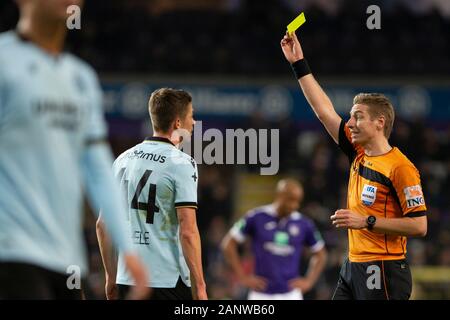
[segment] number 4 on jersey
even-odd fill
[[[144,210],[147,212],[146,219],[146,223],[153,224],[154,218],[154,213],[159,212],[159,208],[155,205],[156,193],[156,184],[150,184],[147,202],[139,202],[139,197],[149,178],[153,170],[146,170],[141,178],[138,183],[135,193],[131,202],[131,209]],[[122,168],[118,175],[120,179],[125,174],[125,168]],[[123,179],[123,184],[124,182],[125,189],[128,189],[128,180]]]

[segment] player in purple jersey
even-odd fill
[[[284,179],[277,183],[275,200],[272,204],[256,208],[250,211],[233,226],[223,241],[222,246],[225,258],[242,284],[250,289],[248,300],[303,300],[303,294],[312,288],[318,279],[325,265],[327,255],[324,242],[319,232],[316,228],[312,220],[301,214],[297,210],[303,198],[304,193],[302,185],[294,179]],[[251,241],[251,247],[255,260],[255,267],[254,274],[248,275],[244,273],[238,252],[238,245],[244,242],[248,237]],[[304,246],[311,248],[312,255],[305,277],[300,277],[300,262]]]

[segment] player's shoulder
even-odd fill
[[[175,147],[174,147],[170,149],[170,154],[169,156],[171,161],[173,165],[178,166],[192,166],[195,170],[197,167],[197,163],[195,159],[188,154],[179,149]]]
[[[392,170],[394,171],[400,168],[404,167],[408,167],[412,169],[417,170],[417,169],[410,159],[402,152],[396,147],[394,147],[393,151],[393,155],[391,163],[392,163]]]
[[[3,49],[5,50],[11,47],[12,44],[17,43],[17,37],[14,31],[8,31],[0,33],[0,47],[2,50],[3,53]]]
[[[66,52],[64,54],[67,61],[72,67],[73,68],[77,70],[86,77],[90,78],[90,80],[97,81],[98,81],[98,76],[94,68],[88,63],[72,53]]]
[[[252,209],[246,212],[245,217],[248,218],[254,218],[263,217],[272,216],[276,215],[275,209],[273,205],[272,204],[268,204],[266,205],[260,206]]]
[[[292,213],[289,220],[310,226],[314,226],[314,222],[313,219],[302,213],[298,211],[296,211]]]
[[[136,145],[126,150],[119,155],[115,160],[113,164],[113,166],[115,166],[120,163],[124,161],[125,159],[130,158],[131,155],[133,155],[134,151],[139,144]]]
[[[1,33],[0,34],[0,63],[4,60],[9,57],[12,58],[16,57],[16,55],[11,53],[13,53],[17,50],[19,42],[16,33],[13,31],[9,31]]]

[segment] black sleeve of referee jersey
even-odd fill
[[[406,217],[413,218],[418,217],[425,216],[427,215],[427,211],[418,211],[416,212],[411,212],[404,215]]]
[[[345,123],[342,119],[340,125],[339,130],[339,135],[338,139],[339,143],[338,144],[341,150],[346,154],[351,164],[356,156],[356,150],[348,139],[345,133]]]

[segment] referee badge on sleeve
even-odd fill
[[[376,199],[377,187],[370,185],[365,184],[362,191],[361,195],[361,199],[362,203],[366,206],[370,206],[374,204]]]

